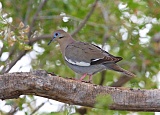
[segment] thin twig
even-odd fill
[[[100,8],[104,18],[106,25],[109,21],[109,18],[108,13],[109,15],[108,11],[109,10],[105,8],[101,2],[99,2],[98,5]]]
[[[103,85],[104,81],[105,81],[107,69],[106,71],[102,71],[101,73],[101,77],[99,85]]]
[[[44,6],[47,1],[48,0],[42,0],[42,1],[39,6],[36,12],[33,17],[30,27],[30,30],[28,34],[28,35],[29,40],[32,33],[34,25],[36,21],[36,19],[43,6]]]
[[[46,101],[42,103],[38,106],[38,107],[34,109],[30,115],[32,115],[40,109],[46,102]]]
[[[27,23],[31,9],[32,4],[33,0],[29,0],[27,9],[24,21],[24,24],[27,25]]]
[[[96,0],[94,4],[93,3],[92,7],[90,11],[85,18],[80,24],[77,28],[76,31],[75,29],[71,35],[74,36],[76,35],[74,34],[77,34],[82,28],[86,23],[92,14],[96,6],[96,5],[99,0]]]
[[[3,45],[0,51],[0,58],[3,52],[4,46],[4,45]]]
[[[17,62],[19,60],[27,53],[27,51],[23,51],[18,55],[20,56],[16,57],[17,58],[13,61],[7,66],[3,68],[1,72],[2,74],[5,73],[9,72],[10,70]],[[7,68],[8,68],[8,69],[7,70]]]
[[[11,109],[8,114],[9,115],[15,115],[16,112],[19,111],[19,107],[15,104],[14,103],[11,107]]]

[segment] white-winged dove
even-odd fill
[[[128,76],[132,77],[136,76],[130,72],[126,70],[125,70],[116,64],[118,62],[122,60],[122,58],[120,57],[116,57],[110,54],[99,47],[95,45],[78,41],[74,40],[71,35],[66,32],[62,30],[57,30],[56,32],[55,30],[53,37],[48,44],[48,45],[54,40],[58,41],[59,45],[60,43],[60,48],[65,61],[68,66],[74,71],[79,74],[83,75],[80,79],[81,82],[88,74],[89,76],[89,81],[93,80],[92,79],[92,75],[103,70],[108,69],[120,72]]]

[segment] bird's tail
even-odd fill
[[[105,65],[107,68],[108,69],[120,72],[124,74],[129,77],[134,77],[136,76],[132,73],[122,68],[118,65],[114,63],[110,64],[105,64]]]

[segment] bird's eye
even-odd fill
[[[59,34],[60,33],[55,33],[54,35],[56,38]]]
[[[59,38],[59,39],[63,38],[62,34],[58,33],[60,32],[55,32],[57,33],[54,33],[54,38]]]

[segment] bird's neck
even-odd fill
[[[65,50],[68,45],[74,42],[75,42],[77,41],[72,38],[69,39],[65,41],[66,42],[62,44],[64,45],[61,44],[60,46],[63,56],[65,56]]]

